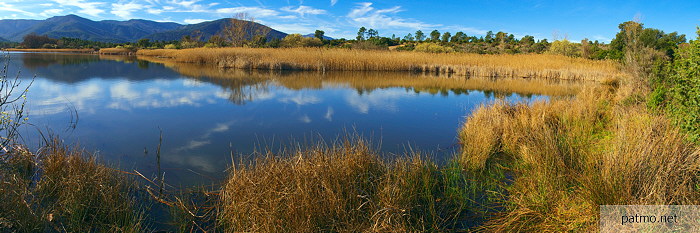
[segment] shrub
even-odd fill
[[[422,43],[415,46],[414,52],[415,51],[421,52],[436,53],[447,53],[454,52],[454,49],[450,47],[440,45],[436,43]]]

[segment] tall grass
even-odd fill
[[[385,161],[361,139],[347,139],[343,142],[330,145],[319,144],[302,150],[284,152],[280,154],[266,153],[250,164],[235,166],[222,190],[219,219],[223,229],[228,232],[252,231],[257,232],[388,232],[444,231],[463,228],[469,213],[473,213],[469,204],[472,199],[469,192],[463,191],[467,180],[461,173],[451,169],[443,169],[416,154],[394,161]]]
[[[641,103],[628,103],[618,92],[625,91],[607,87],[599,87],[585,90],[572,100],[565,99],[527,104],[496,103],[492,106],[479,108],[467,120],[459,135],[464,148],[459,160],[465,168],[476,171],[488,171],[497,164],[507,163],[514,177],[512,183],[501,183],[508,193],[503,200],[504,211],[491,219],[484,228],[490,231],[593,231],[597,230],[598,206],[625,204],[657,205],[700,204],[700,149],[684,140],[684,136],[663,117],[649,114]]]
[[[221,67],[248,69],[275,70],[350,71],[409,71],[413,72],[454,74],[463,76],[548,78],[557,79],[604,81],[618,78],[621,74],[618,70],[618,64],[611,61],[597,61],[553,55],[530,54],[524,55],[489,55],[467,54],[435,54],[416,52],[378,51],[314,48],[296,48],[276,49],[254,48],[198,48],[196,49],[170,50],[166,49],[150,50],[139,50],[136,55],[173,59],[178,62],[206,64],[211,64]]]
[[[410,74],[399,72],[371,72],[331,71],[323,73],[311,72],[286,72],[251,70],[230,69],[198,64],[184,63],[178,63],[171,60],[148,57],[138,57],[150,62],[161,63],[181,74],[195,79],[207,79],[218,84],[231,86],[232,90],[237,84],[241,86],[272,82],[290,89],[315,89],[325,87],[345,87],[354,88],[360,91],[369,91],[382,88],[400,87],[413,90],[417,92],[425,92],[436,94],[451,92],[456,94],[473,90],[491,91],[498,93],[514,93],[522,95],[531,95],[536,94],[554,96],[568,96],[576,94],[582,87],[595,84],[590,82],[582,82],[559,80],[541,79],[503,78],[498,79],[483,77],[467,77],[454,75],[416,74]]]
[[[0,184],[0,229],[19,232],[45,232],[49,231],[70,232],[140,232],[147,228],[144,224],[144,206],[134,198],[136,191],[136,182],[126,175],[99,164],[93,156],[81,150],[63,146],[55,140],[46,145],[39,153],[32,153],[21,147],[17,147],[9,153],[3,154],[0,163],[0,176],[3,180]]]

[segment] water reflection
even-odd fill
[[[40,128],[52,129],[68,142],[78,142],[89,150],[97,150],[106,159],[126,169],[137,169],[145,173],[154,172],[155,166],[153,154],[144,155],[144,149],[155,152],[160,128],[164,133],[162,157],[169,182],[187,184],[203,182],[202,176],[221,178],[231,159],[231,151],[236,159],[261,147],[278,148],[294,141],[304,143],[319,137],[329,142],[349,130],[381,141],[382,152],[401,153],[408,146],[433,151],[453,145],[461,121],[474,107],[497,98],[512,101],[543,99],[547,96],[570,96],[585,84],[521,79],[494,80],[481,78],[438,77],[397,73],[335,72],[331,73],[246,71],[188,64],[178,64],[154,59],[140,60],[133,57],[86,55],[38,54],[12,54],[14,61],[21,61],[17,68],[38,75],[29,93],[30,122]],[[75,109],[80,119],[75,129],[64,130],[71,120],[70,109]],[[438,153],[436,159],[447,155]],[[27,135],[36,133],[27,129]]]

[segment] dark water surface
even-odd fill
[[[232,155],[236,158],[249,154],[257,147],[277,147],[295,142],[305,144],[320,138],[329,142],[349,132],[356,132],[373,140],[387,156],[404,153],[408,147],[429,152],[439,161],[452,155],[458,129],[466,116],[479,105],[499,99],[513,102],[546,99],[550,96],[571,95],[581,85],[538,80],[494,80],[481,78],[437,77],[404,73],[364,73],[336,72],[321,74],[314,72],[275,73],[267,72],[248,72],[187,64],[162,63],[115,56],[21,53],[11,53],[11,71],[21,70],[24,78],[36,77],[28,95],[29,122],[34,125],[23,130],[24,140],[30,145],[40,144],[37,130],[54,133],[67,143],[77,143],[89,151],[97,151],[101,159],[127,170],[136,170],[151,175],[155,172],[155,153],[159,140],[159,128],[163,131],[162,164],[168,182],[178,184],[204,183],[225,177],[225,169],[230,166]]]

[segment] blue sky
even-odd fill
[[[566,38],[573,40],[588,39],[606,41],[614,37],[619,23],[637,18],[648,27],[658,28],[668,32],[676,31],[687,35],[689,39],[695,38],[695,27],[700,24],[700,0],[671,1],[667,0],[643,1],[548,1],[542,0],[508,1],[499,0],[461,1],[396,1],[378,0],[358,1],[336,0],[309,1],[281,0],[223,1],[201,0],[0,0],[0,19],[42,19],[59,15],[74,14],[94,20],[114,19],[119,20],[135,18],[183,23],[193,23],[233,16],[237,13],[246,12],[260,22],[283,32],[308,34],[317,29],[325,30],[327,36],[353,38],[360,26],[377,29],[382,36],[401,36],[420,30],[428,33],[433,30],[456,32],[461,30],[469,35],[483,36],[488,30],[509,32],[517,36],[532,35],[539,39]]]

